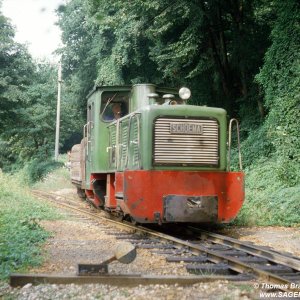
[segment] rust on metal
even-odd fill
[[[117,244],[116,249],[115,247],[114,255],[104,261],[100,264],[78,264],[78,273],[76,273],[80,276],[96,276],[102,274],[108,274],[108,265],[112,262],[116,260],[117,260],[121,263],[125,264],[129,264],[135,260],[137,254],[135,246],[129,242],[122,242]]]

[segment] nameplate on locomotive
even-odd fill
[[[171,123],[170,126],[170,133],[173,134],[198,134],[203,134],[203,128],[201,124],[193,123]]]

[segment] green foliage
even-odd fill
[[[23,45],[14,42],[14,29],[6,17],[2,15],[0,10],[0,134],[7,128],[16,121],[16,116],[15,109],[21,106],[27,100],[23,92],[28,84],[30,83],[30,79],[33,73],[34,66],[27,51]]]
[[[264,53],[269,45],[268,37],[274,16],[273,4],[263,0],[254,1],[209,1],[205,2],[164,0],[160,1],[115,1],[111,3],[101,0],[72,0],[59,9],[59,22],[65,47],[60,50],[63,55],[64,72],[69,83],[73,85],[74,97],[85,107],[85,96],[94,84],[109,85],[151,82],[157,84],[178,86],[187,85],[193,89],[193,103],[222,107],[228,110],[229,115],[235,116],[252,101],[251,105],[259,106],[257,83],[252,81],[262,63]]]
[[[101,0],[72,0],[59,10],[59,24],[62,30],[65,47],[61,50],[64,62],[64,71],[68,80],[74,87],[74,97],[85,107],[85,96],[94,84],[107,85],[149,82],[157,84],[178,86],[187,85],[193,89],[193,104],[204,104],[226,108],[230,115],[236,116],[246,100],[257,105],[254,95],[258,89],[257,84],[252,81],[262,62],[263,56],[269,44],[268,36],[270,31],[270,25],[274,17],[274,10],[263,1],[244,1],[243,5],[239,5],[237,1],[228,2],[212,1],[205,2],[164,0],[160,1],[115,1],[111,3]]]
[[[248,135],[246,139],[242,142],[241,148],[243,155],[243,162],[245,166],[250,166],[255,164],[260,161],[264,158],[265,160],[273,153],[274,149],[272,141],[270,137],[267,133],[265,126],[261,126],[251,130]]]
[[[41,260],[39,247],[37,248],[49,235],[32,219],[23,219],[16,221],[15,219],[1,213],[1,225],[0,234],[2,238],[3,244],[0,245],[0,262],[1,260],[0,269],[0,278],[2,279],[9,276],[10,273],[14,270],[27,267],[31,265],[37,265]]]
[[[205,2],[164,0],[160,1],[115,1],[111,3],[101,0],[72,0],[59,9],[59,22],[65,47],[60,50],[63,54],[64,72],[69,83],[73,85],[74,97],[85,108],[85,96],[94,84],[109,85],[149,82],[157,84],[178,86],[187,85],[193,89],[193,104],[204,104],[226,108],[230,115],[236,116],[245,99],[257,103],[253,95],[257,88],[257,84],[253,82],[254,75],[258,72],[265,51],[269,44],[268,39],[273,13],[272,7],[268,9],[265,1],[256,1],[254,6],[252,1],[246,1],[241,5],[234,1],[230,2],[211,1]]]
[[[57,162],[53,160],[46,160],[34,159],[27,164],[24,169],[24,173],[26,178],[27,178],[27,183],[32,184],[43,179],[47,174],[54,170],[63,166],[63,162]]]
[[[271,34],[272,44],[266,53],[264,66],[256,77],[257,81],[261,84],[265,92],[265,104],[269,110],[265,123],[265,127],[274,149],[273,155],[278,158],[277,160],[280,166],[281,174],[280,180],[292,186],[300,184],[300,134],[299,130],[300,110],[300,11],[300,5],[298,1],[290,0],[285,2],[277,1],[276,6],[278,16]]]
[[[24,46],[13,41],[14,29],[7,19],[0,13],[0,168],[6,171],[11,171],[22,168],[26,162],[36,158],[48,161],[50,157],[54,156],[54,145],[56,114],[57,86],[57,67],[46,61],[39,63],[34,63],[27,50]],[[63,97],[61,103],[61,113],[60,136],[61,146],[68,150],[71,148],[75,131],[80,132],[77,136],[77,142],[79,138],[80,140],[82,120],[78,114],[78,107],[73,98],[73,90],[71,95],[69,89],[63,89]]]
[[[86,1],[74,0],[65,5],[60,7],[58,11],[59,21],[59,25],[62,30],[62,40],[66,46],[58,51],[64,55],[62,55],[63,65],[64,68],[63,77],[67,79],[67,86],[69,86],[70,95],[81,108],[81,117],[85,115],[85,109],[86,105],[85,100],[86,96],[92,88],[97,75],[97,58],[99,51],[97,50],[102,44],[101,40],[96,37],[98,36],[97,27],[93,23],[88,16],[87,10]]]
[[[27,100],[21,107],[16,107],[14,110],[18,122],[10,125],[2,135],[2,138],[7,141],[8,146],[10,150],[10,157],[14,157],[15,161],[24,162],[28,161],[35,157],[46,160],[53,156],[55,131],[57,91],[57,80],[56,67],[46,63],[37,65],[36,72],[32,84],[27,87],[24,93]],[[69,93],[65,92],[61,104],[61,118],[60,141],[65,141],[71,137],[75,129],[79,130],[81,124],[81,120],[77,115],[77,108],[75,104],[68,101]]]
[[[238,225],[262,225],[267,226],[272,225],[291,226],[300,225],[300,219],[299,215],[300,207],[300,186],[293,187],[289,187],[290,182],[282,183],[282,169],[281,164],[273,160],[269,161],[265,159],[260,161],[254,167],[246,169],[246,199],[243,207],[235,223]]]
[[[41,181],[36,182],[33,186],[34,189],[50,191],[69,188],[70,189],[74,189],[74,184],[73,186],[70,180],[70,172],[67,168],[63,167],[62,168],[58,168],[50,172],[44,176],[43,177]]]
[[[10,273],[19,270],[38,265],[41,261],[41,251],[40,247],[45,240],[50,235],[39,225],[40,220],[51,219],[57,219],[59,216],[55,210],[40,202],[33,199],[30,195],[26,187],[23,183],[22,177],[16,178],[16,176],[8,176],[0,172],[0,260],[0,279],[7,278]]]
[[[272,43],[265,55],[265,63],[256,77],[264,93],[265,107],[268,113],[263,123],[255,130],[249,126],[249,132],[243,144],[244,156],[244,162],[247,167],[246,186],[246,202],[237,221],[238,224],[283,225],[291,225],[300,224],[300,136],[299,131],[300,109],[299,105],[300,100],[300,5],[298,1],[290,0],[283,2],[278,0],[274,2],[277,14],[271,34]]]

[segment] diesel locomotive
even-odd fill
[[[228,128],[226,111],[220,108],[189,105],[190,90],[184,87],[179,90],[158,87],[152,84],[137,84],[132,86],[99,86],[94,88],[87,97],[87,122],[84,127],[81,144],[73,145],[71,152],[71,179],[73,184],[77,186],[78,193],[106,212],[119,218],[127,218],[139,223],[154,223],[158,224],[183,222],[200,223],[227,223],[234,219],[239,211],[244,200],[244,175],[242,171],[234,172],[230,171],[229,157],[231,128]]]

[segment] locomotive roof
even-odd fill
[[[132,85],[115,85],[111,86],[107,85],[102,86],[100,85],[95,85],[91,91],[90,91],[86,97],[87,98],[88,98],[95,92],[100,89],[106,90],[117,89],[126,89],[130,90],[132,87]]]
[[[102,85],[104,86],[99,85],[95,85],[93,89],[90,91],[86,97],[87,100],[92,94],[98,90],[119,90],[117,89],[124,90],[130,90],[135,86],[151,85],[155,86],[158,90],[161,90],[161,92],[165,92],[167,93],[172,92],[176,94],[178,93],[177,89],[176,88],[166,87],[161,87],[154,85],[156,84],[148,83],[144,83],[142,84],[124,85]]]

